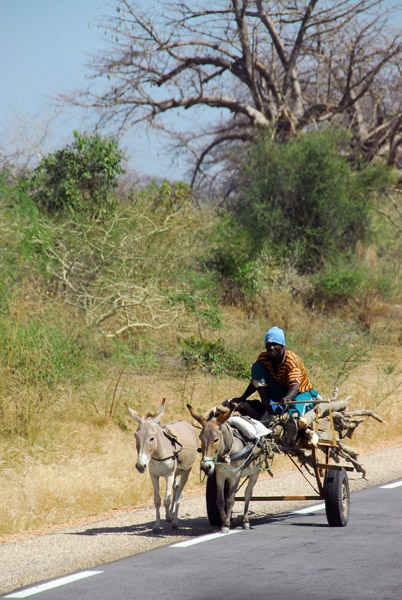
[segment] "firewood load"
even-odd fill
[[[371,417],[381,423],[386,423],[377,413],[368,409],[348,409],[348,403],[352,396],[337,400],[337,390],[335,390],[333,397],[329,399],[317,402],[314,407],[299,419],[300,443],[293,448],[292,452],[305,467],[309,464],[309,457],[308,446],[313,445],[319,448],[323,444],[330,445],[330,457],[338,464],[342,458],[351,463],[357,472],[361,473],[366,480],[366,473],[364,467],[357,461],[358,454],[355,450],[344,442],[345,438],[351,439],[356,429],[367,417]],[[303,443],[303,441],[307,442],[307,449]]]

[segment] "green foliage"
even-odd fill
[[[190,202],[191,194],[189,188],[183,184],[171,184],[164,182],[159,186],[154,184],[142,190],[131,189],[128,196],[120,198],[119,206],[103,215],[102,219],[87,219],[87,213],[79,211],[59,218],[43,218],[33,237],[30,233],[31,225],[25,232],[25,240],[39,253],[44,253],[47,261],[46,271],[52,274],[52,288],[61,292],[66,299],[85,312],[88,322],[97,327],[107,336],[123,335],[130,331],[156,330],[174,325],[207,326],[219,327],[219,314],[207,274],[203,276],[199,271],[200,248],[206,243],[202,230],[203,220],[197,209]],[[196,282],[193,275],[196,271],[199,275]]]
[[[85,376],[92,372],[91,362],[88,355],[89,339],[84,329],[77,328],[76,324],[69,328],[64,322],[62,328],[53,314],[32,315],[28,318],[21,318],[17,315],[3,315],[0,326],[0,362],[2,370],[17,373],[22,384],[40,384],[52,385],[66,381],[77,383],[81,382]]]
[[[144,202],[149,206],[155,209],[164,209],[168,211],[176,211],[190,206],[193,199],[193,195],[190,187],[187,183],[179,182],[171,183],[167,180],[163,180],[159,185],[154,181],[149,185],[139,191],[132,190],[132,196],[134,200],[140,203]]]
[[[0,310],[6,307],[15,285],[20,283],[27,276],[31,277],[40,270],[45,275],[47,260],[44,249],[51,241],[51,235],[49,238],[49,230],[41,224],[39,210],[24,190],[23,182],[7,180],[4,173],[0,177],[0,237],[2,250],[0,254]],[[38,246],[36,243],[37,239],[42,239],[44,243]]]
[[[116,203],[110,192],[117,186],[117,176],[123,172],[121,164],[123,155],[115,140],[108,138],[103,138],[97,134],[92,136],[74,132],[74,139],[73,143],[43,159],[38,166],[30,183],[31,194],[37,205],[50,214],[58,214],[68,211],[83,211],[97,216]]]
[[[238,357],[236,353],[227,350],[222,340],[202,340],[192,337],[182,342],[183,348],[181,352],[181,356],[183,363],[188,370],[199,369],[207,373],[218,375],[228,375],[233,377],[244,378],[249,377],[249,366]]]
[[[352,254],[341,254],[336,257],[336,260],[331,261],[327,261],[319,272],[315,274],[312,280],[314,287],[313,297],[314,301],[327,306],[335,306],[347,301],[356,291],[356,290],[364,285],[367,277],[367,269],[362,262],[357,260]]]
[[[227,302],[236,304],[250,299],[261,291],[274,277],[277,269],[274,259],[263,249],[259,251],[252,252],[252,239],[248,231],[238,225],[230,214],[221,214],[216,221],[216,224],[210,236],[210,247],[205,260],[205,266],[214,278],[220,290],[222,299]]]
[[[353,166],[347,159],[347,137],[340,129],[302,134],[299,138],[279,144],[266,137],[252,147],[242,173],[242,184],[233,210],[237,220],[249,233],[255,250],[267,246],[283,259],[292,256],[292,261],[301,274],[317,270],[325,259],[331,258],[355,246],[356,242],[369,236],[374,193],[391,180],[391,172],[386,166],[362,164]]]
[[[321,270],[312,277],[313,290],[313,301],[321,305],[332,308],[350,302],[355,302],[364,295],[383,297],[392,299],[397,292],[394,270],[386,268],[377,269],[371,268],[362,260],[350,253],[337,255],[335,260],[325,262]]]
[[[219,304],[219,290],[214,279],[209,271],[202,269],[197,262],[188,261],[188,257],[178,269],[175,276],[177,282],[173,287],[170,299],[170,303],[172,307],[182,307],[186,315],[190,317],[191,321],[195,321],[200,336],[202,337],[203,328],[210,328],[214,330],[218,330],[222,328],[222,310]],[[194,242],[194,248],[199,245]]]

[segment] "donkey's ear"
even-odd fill
[[[206,420],[203,416],[198,414],[192,407],[190,404],[187,404],[187,407],[192,417],[202,426],[205,424]]]
[[[232,408],[227,408],[223,413],[222,411],[218,417],[217,417],[216,421],[219,426],[226,422],[226,421],[231,415],[234,409],[234,406],[230,407]]]
[[[137,422],[139,425],[142,419],[140,415],[135,410],[130,407],[125,403],[126,408],[128,412],[133,419],[133,420]]]
[[[157,422],[159,422],[162,417],[164,413],[165,409],[166,398],[164,398],[161,404],[153,415],[152,415],[154,420]]]

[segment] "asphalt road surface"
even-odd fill
[[[351,495],[351,511],[348,526],[341,528],[328,527],[323,504],[301,510],[273,515],[269,520],[253,521],[251,530],[233,529],[229,535],[214,533],[156,549],[82,572],[5,594],[1,598],[32,598],[39,600],[203,600],[229,599],[234,600],[321,600],[400,600],[402,596],[402,480],[389,484],[357,491]]]

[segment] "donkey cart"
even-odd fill
[[[284,428],[288,415],[286,406],[281,412],[263,421],[268,430],[268,434],[247,443],[249,450],[238,468],[243,469],[249,460],[255,461],[258,456],[264,456],[265,462],[260,462],[262,470],[268,471],[272,477],[271,468],[275,454],[284,454],[289,458],[307,481],[315,493],[310,495],[286,495],[252,496],[248,498],[236,495],[246,480],[239,472],[239,483],[234,496],[234,501],[277,501],[324,501],[328,524],[333,527],[344,527],[348,524],[350,509],[350,495],[348,473],[355,470],[359,472],[365,477],[365,469],[357,462],[357,453],[344,443],[344,437],[351,437],[355,429],[365,419],[360,417],[371,416],[380,422],[384,421],[371,410],[348,410],[347,406],[350,398],[335,401],[335,397],[329,400],[321,399],[314,401],[314,407],[299,419],[299,434],[293,447],[289,448],[283,445]],[[206,504],[209,523],[214,526],[218,526],[222,523],[221,514],[217,505],[218,488],[215,471],[208,476],[206,488]],[[225,500],[231,495],[229,482],[223,488]],[[226,457],[227,469],[230,470],[230,460]],[[231,427],[232,417],[227,421],[227,426]],[[345,461],[352,465],[345,465]],[[306,469],[309,479],[305,474]]]

